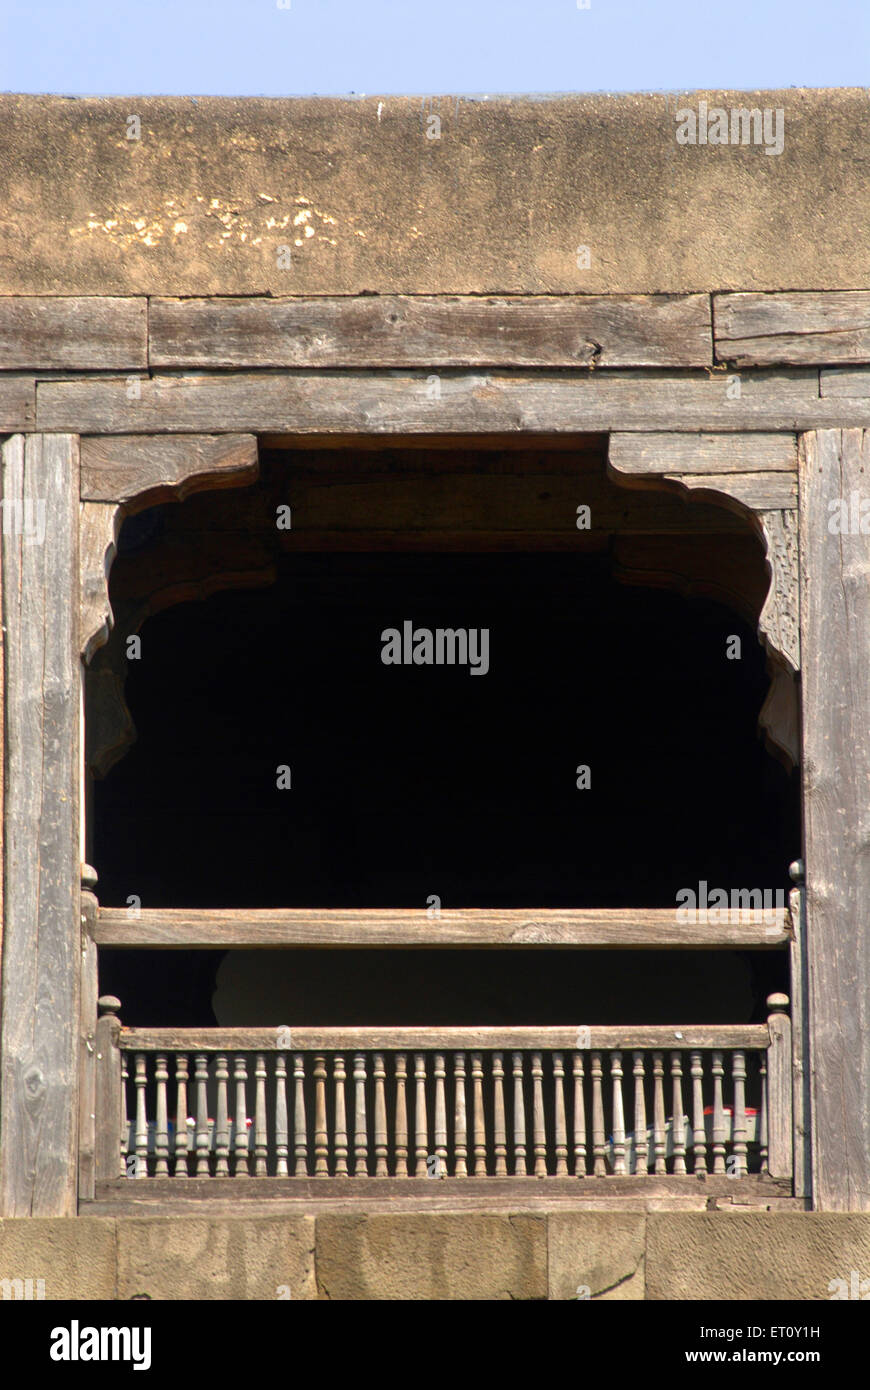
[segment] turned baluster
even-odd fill
[[[146,1094],[145,1090],[147,1083],[146,1056],[140,1053],[135,1058],[136,1117],[135,1136],[135,1154],[134,1177],[138,1179],[148,1177],[148,1129],[146,1107]]]
[[[400,1177],[408,1177],[408,1152],[409,1146],[407,1104],[407,1060],[405,1054],[397,1054],[395,1063],[396,1077],[396,1111],[395,1126],[396,1130],[395,1147],[395,1176]]]
[[[257,1054],[255,1062],[255,1102],[254,1135],[255,1176],[267,1176],[267,1156],[268,1148],[266,1102],[266,1090],[267,1072],[264,1054]]]
[[[385,1071],[383,1054],[375,1054],[373,1060],[373,1072],[375,1087],[374,1132],[375,1176],[380,1177],[388,1176],[387,1156],[388,1146],[385,1088]]]
[[[585,1110],[583,1053],[575,1052],[573,1062],[574,1090],[574,1112],[573,1116],[574,1132],[574,1155],[575,1167],[574,1172],[576,1177],[585,1177],[587,1172],[586,1119]]]
[[[494,1123],[493,1127],[495,1170],[495,1176],[507,1176],[507,1140],[505,1110],[503,1053],[495,1052],[492,1058]]]
[[[334,1059],[335,1119],[335,1176],[348,1176],[348,1143],[346,1109],[346,1076],[345,1059],[342,1054],[337,1054]]]
[[[234,1076],[236,1087],[234,1164],[236,1177],[249,1176],[249,1142],[247,1126],[247,1106],[246,1091],[247,1071],[246,1058],[242,1055],[237,1055],[235,1061],[235,1071]]]
[[[454,1176],[459,1177],[467,1177],[467,1111],[465,1053],[459,1052],[454,1055],[455,1097],[455,1118],[454,1129],[455,1157]]]
[[[474,1161],[473,1176],[486,1176],[486,1139],[483,1097],[483,1070],[481,1053],[472,1053],[472,1083],[473,1105]]]
[[[356,1053],[354,1060],[355,1111],[354,1130],[354,1176],[368,1176],[368,1147],[366,1097],[365,1091],[366,1079],[366,1061],[364,1053]]]
[[[512,1061],[514,1082],[514,1174],[518,1176],[528,1176],[524,1081],[523,1052],[514,1052]]]
[[[685,1113],[683,1108],[682,1085],[682,1060],[680,1052],[671,1052],[673,1148],[674,1152],[673,1171],[674,1175],[686,1175],[686,1161]]]
[[[155,1156],[155,1176],[168,1176],[169,1170],[168,1162],[169,1152],[167,1085],[169,1075],[166,1056],[158,1054],[155,1061],[156,1105],[156,1116],[154,1142]]]
[[[326,1088],[327,1072],[325,1056],[317,1055],[315,1059],[313,1073],[315,1084],[314,1151],[315,1161],[314,1178],[324,1178],[328,1176],[328,1142]]]
[[[718,1175],[726,1173],[725,1154],[726,1131],[723,1098],[723,1055],[721,1051],[714,1051],[712,1055],[712,1068],[714,1095],[712,1136],[713,1158],[713,1173]]]
[[[760,1069],[761,1102],[758,1129],[758,1135],[760,1162],[760,1172],[769,1172],[768,1125],[768,1093],[767,1074],[766,1051],[761,1053],[759,1061]]]
[[[693,1105],[693,1133],[694,1173],[707,1173],[706,1152],[706,1135],[703,1098],[703,1057],[700,1051],[690,1053]]]
[[[594,1164],[594,1174],[597,1178],[606,1176],[605,1150],[606,1136],[604,1123],[602,1058],[600,1052],[592,1052],[591,1068],[593,1099],[592,1129]]]
[[[276,1055],[275,1068],[275,1128],[276,1176],[285,1177],[289,1175],[288,1159],[289,1155],[289,1135],[287,1093],[286,1089],[287,1073],[286,1054],[282,1051]]]
[[[305,1053],[295,1053],[294,1058],[294,1137],[295,1177],[308,1177],[308,1151],[307,1120],[304,1089],[305,1075]]]
[[[447,1129],[445,1083],[445,1060],[443,1054],[435,1054],[434,1061],[435,1095],[434,1122],[434,1150],[437,1161],[437,1177],[447,1176]]]
[[[127,1085],[129,1078],[128,1056],[127,1052],[121,1052],[121,1142],[120,1146],[121,1156],[121,1175],[127,1174],[127,1158],[129,1151],[129,1120],[127,1098]]]
[[[643,1051],[634,1051],[633,1056],[634,1096],[634,1174],[639,1175],[646,1175],[649,1161],[645,1093],[645,1059]]]
[[[622,1081],[622,1052],[617,1050],[611,1054],[612,1102],[613,1128],[613,1170],[615,1175],[626,1175],[625,1148],[626,1150],[624,1111]]]
[[[187,1160],[189,1141],[187,1085],[188,1087],[188,1060],[185,1054],[178,1054],[175,1059],[176,1081],[175,1159],[174,1172],[175,1178],[188,1178],[188,1165]]]
[[[666,1157],[667,1153],[666,1122],[664,1095],[664,1072],[663,1053],[654,1052],[654,1170],[657,1175],[667,1174]]]
[[[428,1172],[427,1166],[428,1148],[428,1125],[426,1095],[426,1060],[424,1054],[419,1053],[415,1055],[415,1156],[416,1160],[415,1177],[426,1177]]]
[[[567,1156],[568,1152],[564,1083],[564,1073],[563,1054],[556,1051],[553,1055],[553,1071],[555,1092],[554,1101],[554,1146],[556,1162],[556,1176],[568,1176]]]
[[[196,1177],[209,1176],[209,1156],[211,1135],[209,1131],[207,1090],[208,1076],[208,1057],[204,1054],[197,1054],[195,1060],[196,1114],[195,1144],[196,1148]]]
[[[312,1073],[314,1084],[314,1111],[313,1134],[314,1178],[324,1178],[328,1176],[328,1142],[326,1088],[327,1073],[325,1057],[321,1055],[315,1055]]]
[[[734,1101],[732,1117],[732,1151],[736,1161],[736,1176],[741,1177],[747,1175],[747,1152],[745,1090],[746,1073],[745,1052],[737,1050],[732,1055],[732,1071],[734,1095]]]
[[[531,1071],[533,1086],[533,1127],[534,1175],[539,1179],[547,1176],[546,1153],[546,1139],[544,1118],[542,1053],[534,1051],[531,1056]]]
[[[215,1073],[217,1092],[217,1105],[215,1127],[216,1176],[229,1176],[229,1144],[230,1140],[229,1127],[228,1089],[229,1079],[228,1061],[226,1055],[218,1055],[216,1059],[216,1068]]]

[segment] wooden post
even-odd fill
[[[97,1182],[115,1180],[124,1175],[121,1162],[121,1123],[122,1109],[121,1086],[121,1057],[118,1043],[121,1027],[118,1012],[121,1006],[120,1000],[113,996],[101,996],[98,1002],[101,1013],[96,1028],[95,1113],[96,1120],[95,1177]]]
[[[768,996],[770,1042],[767,1067],[768,1170],[772,1178],[791,1179],[793,1171],[792,1088],[792,1058],[791,1023],[788,1013],[789,1000],[787,996],[778,993]]]
[[[796,860],[788,868],[794,885],[789,894],[793,928],[793,936],[790,947],[791,1004],[793,1072],[794,1192],[796,1197],[810,1197],[812,1192],[810,1119],[811,1111],[808,1027],[808,1001],[806,955],[806,940],[805,873],[803,860]]]
[[[80,699],[78,523],[79,501],[79,444],[75,434],[14,436],[2,445],[2,483],[4,504],[3,617],[6,631],[4,668],[6,711],[4,862],[5,878],[2,1015],[0,1023],[0,1217],[74,1215],[76,1211],[80,1019],[79,786]]]
[[[870,854],[868,850],[868,787],[870,783],[870,536],[860,518],[870,491],[870,432],[860,429],[812,431],[802,436],[799,462],[801,647],[803,654],[803,783],[805,827],[806,915],[812,1122],[813,1205],[822,1210],[870,1211]]]
[[[80,1072],[79,1125],[79,1200],[94,1198],[96,1127],[96,1050],[98,970],[97,965],[97,950],[93,934],[99,904],[93,890],[97,882],[96,872],[87,865],[82,865],[81,924]]]

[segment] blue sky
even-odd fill
[[[588,10],[571,0],[288,0],[241,0],[0,0],[0,91],[94,94],[290,95],[363,93],[367,95],[672,90],[709,87],[870,86],[870,0],[631,0],[588,0]]]

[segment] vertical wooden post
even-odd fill
[[[95,1172],[96,1181],[114,1181],[123,1175],[121,1160],[121,1125],[122,1121],[121,1082],[121,1057],[118,1043],[121,1027],[119,1018],[120,1000],[113,996],[102,996],[99,1001],[101,1015],[97,1022],[96,1035],[95,1111],[96,1119]]]
[[[787,995],[773,994],[768,997],[770,1042],[768,1053],[767,1076],[768,1101],[767,1110],[768,1134],[768,1172],[774,1178],[791,1178],[793,1171],[792,1082],[791,1022],[787,1012],[789,1003]]]
[[[70,1216],[76,1213],[80,1017],[79,790],[80,699],[78,522],[79,506],[79,447],[77,435],[15,435],[1,447],[4,524],[2,570],[6,723],[4,858],[5,880],[2,1004],[0,1026],[0,1216]]]
[[[814,1206],[823,1210],[870,1210],[870,853],[868,849],[868,787],[870,783],[870,538],[859,522],[870,492],[870,432],[859,429],[809,431],[801,437],[799,473],[800,505],[800,597],[803,682],[803,777],[806,883],[806,907]]]
[[[803,860],[796,860],[788,868],[794,885],[789,894],[793,931],[790,949],[790,989],[792,1032],[794,1162],[794,1192],[797,1197],[812,1196],[810,1118],[811,1110],[808,1027],[808,1001],[806,955],[806,918],[804,885],[805,875]]]
[[[80,1062],[79,1127],[79,1200],[93,1199],[95,1192],[96,1097],[96,1043],[98,978],[97,949],[93,936],[98,908],[98,903],[94,891],[97,881],[96,872],[87,865],[82,865],[81,919],[81,932]]]

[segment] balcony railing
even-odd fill
[[[792,1053],[786,996],[772,995],[768,1021],[761,1025],[471,1028],[294,1028],[138,1029],[121,1026],[118,1000],[103,998],[95,1045],[95,1174],[98,1182],[204,1179],[324,1179],[348,1178],[394,1180],[397,1193],[418,1178],[646,1179],[729,1176],[789,1179],[792,1174]]]

